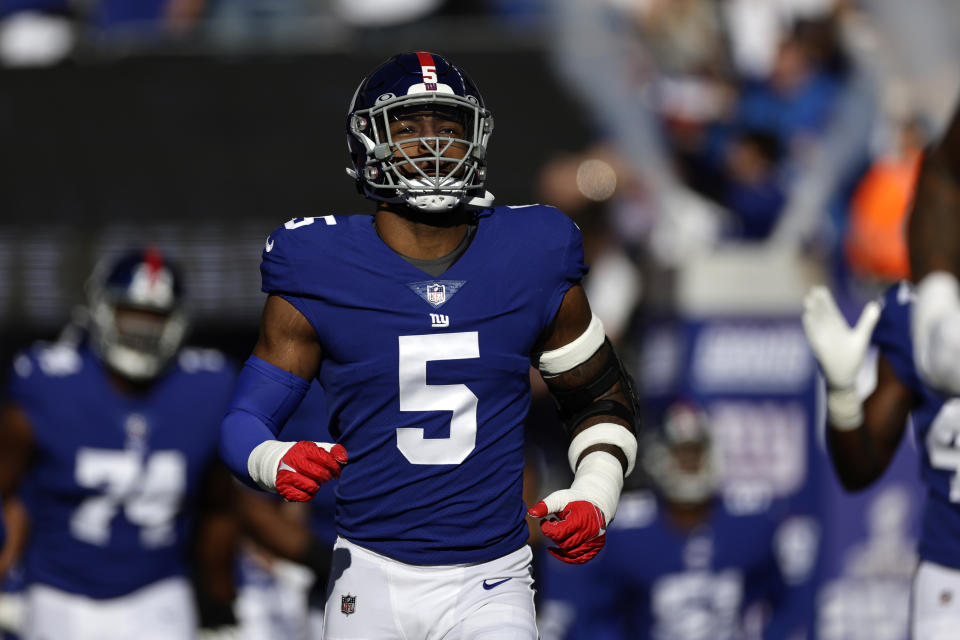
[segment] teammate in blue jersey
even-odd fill
[[[347,113],[347,134],[353,164],[349,171],[362,195],[376,202],[374,215],[324,216],[292,219],[267,237],[261,269],[267,299],[258,343],[240,375],[232,407],[222,424],[221,455],[240,478],[292,500],[309,500],[321,484],[337,476],[337,537],[325,614],[325,637],[408,638],[536,638],[533,592],[522,489],[524,419],[530,403],[529,367],[533,361],[547,380],[570,438],[569,461],[576,474],[572,486],[547,496],[528,510],[554,544],[552,554],[564,562],[583,563],[598,554],[636,454],[635,400],[628,380],[579,282],[585,271],[579,230],[564,214],[548,206],[497,207],[485,189],[487,148],[494,122],[477,88],[462,70],[435,53],[413,52],[391,57],[360,83]],[[280,440],[280,429],[315,377],[325,390],[334,444]]]
[[[643,465],[655,491],[641,490],[624,493],[616,521],[609,527],[606,551],[600,558],[577,573],[557,563],[545,565],[540,583],[543,606],[541,634],[542,640],[722,640],[748,637],[779,638],[804,638],[813,615],[813,582],[818,537],[811,518],[796,515],[785,518],[779,508],[745,509],[756,504],[719,495],[721,464],[713,446],[706,416],[690,404],[678,403],[670,406],[660,427],[650,433],[650,442],[644,445]]]
[[[22,560],[28,583],[25,639],[193,639],[197,626],[193,594],[188,577],[188,541],[198,527],[212,524],[228,505],[232,481],[227,473],[210,474],[217,455],[218,426],[227,406],[236,376],[221,353],[208,350],[180,349],[186,327],[179,276],[157,250],[129,252],[98,270],[89,282],[89,337],[79,342],[63,341],[38,346],[16,356],[0,421],[0,490],[7,502],[25,504],[31,528]],[[202,582],[214,597],[225,579],[230,590],[231,548],[204,537],[207,543],[197,560],[202,568]],[[203,498],[206,512],[202,523],[198,518],[198,504]]]
[[[852,491],[867,487],[880,477],[892,460],[910,417],[921,461],[921,476],[927,491],[918,544],[919,567],[915,575],[911,603],[912,637],[925,640],[955,637],[960,624],[960,606],[953,594],[960,593],[960,439],[960,400],[945,397],[927,387],[918,373],[911,338],[911,313],[915,295],[913,285],[904,281],[890,287],[881,301],[869,301],[853,329],[845,322],[827,288],[816,287],[805,300],[804,327],[828,383],[828,445],[834,468],[844,487]],[[876,368],[877,381],[875,390],[861,403],[855,383],[871,340],[879,352]]]

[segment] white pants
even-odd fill
[[[43,584],[32,585],[26,592],[26,616],[23,640],[191,640],[196,637],[197,623],[194,601],[190,585],[186,578],[176,577],[159,581],[127,595],[110,599],[99,600],[62,591]]]
[[[960,570],[922,561],[919,565],[914,579],[911,600],[911,637],[915,640],[946,640],[960,638]]]
[[[324,616],[323,640],[503,640],[537,640],[531,568],[532,552],[528,546],[490,562],[473,564],[425,566],[406,564],[380,555],[339,537],[335,545]]]

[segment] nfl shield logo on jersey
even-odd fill
[[[355,611],[356,596],[348,594],[341,596],[341,612],[345,615],[349,615],[354,613]]]
[[[434,283],[427,286],[427,301],[432,304],[438,306],[446,301],[445,285],[438,283]]]

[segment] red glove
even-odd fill
[[[551,555],[567,563],[580,564],[587,562],[597,555],[604,545],[606,524],[604,515],[596,505],[586,500],[575,500],[565,503],[559,511],[554,511],[557,517],[552,516],[550,510],[545,502],[541,501],[528,510],[528,515],[541,519],[540,527],[543,534],[558,546],[547,548]]]
[[[347,462],[348,456],[344,447],[337,443],[328,450],[311,441],[299,441],[284,454],[279,463],[276,479],[276,491],[289,501],[304,502],[311,500],[322,484],[340,476],[341,467]]]

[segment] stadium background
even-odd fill
[[[82,298],[84,278],[98,258],[132,244],[155,242],[177,258],[188,278],[195,343],[218,346],[240,361],[252,346],[262,300],[257,267],[262,243],[271,229],[292,217],[369,211],[345,175],[344,111],[362,74],[396,51],[422,49],[446,54],[470,72],[496,117],[488,184],[500,203],[542,202],[563,207],[582,224],[593,269],[591,299],[605,313],[642,388],[650,421],[675,397],[691,398],[707,407],[730,470],[724,487],[756,501],[771,493],[791,499],[798,512],[815,515],[819,539],[816,638],[904,638],[911,548],[920,501],[912,442],[906,443],[881,485],[856,496],[842,495],[822,452],[820,384],[798,322],[800,298],[812,282],[827,282],[850,315],[887,284],[905,275],[900,235],[916,150],[938,134],[957,94],[960,8],[928,0],[907,11],[894,0],[720,0],[578,2],[418,0],[392,13],[399,3],[273,0],[90,2],[0,0],[0,362],[35,339],[54,339]],[[800,41],[808,77],[826,77],[820,92],[796,84],[796,59],[780,58],[785,44]],[[602,44],[590,30],[591,6],[621,17]],[[530,434],[546,441],[552,420],[549,410],[535,404]],[[546,483],[564,471],[545,467]],[[545,457],[562,457],[544,441]],[[173,5],[191,6],[172,19]]]

